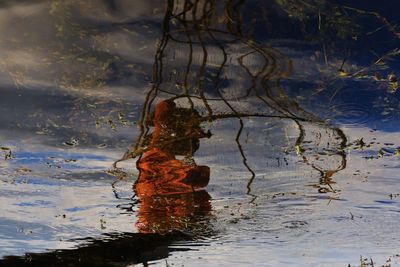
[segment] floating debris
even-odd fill
[[[5,152],[4,157],[5,160],[11,160],[12,158],[12,152],[10,148],[5,147],[1,147],[1,151],[2,150]]]
[[[64,142],[63,144],[66,146],[68,146],[73,147],[78,145],[79,143],[80,142],[76,139],[72,137],[70,140]]]
[[[18,170],[19,173],[28,173],[32,172],[32,170],[28,168],[24,167],[20,167]]]
[[[96,145],[97,148],[106,148],[107,146],[107,144],[103,143]]]

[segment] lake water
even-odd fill
[[[167,0],[130,1],[126,0],[69,0],[17,1],[1,0],[0,8],[0,266],[243,266],[400,266],[399,232],[400,210],[400,96],[398,90],[400,31],[399,2],[394,0],[375,1],[273,0]]]

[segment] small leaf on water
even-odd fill
[[[12,153],[11,150],[7,150],[9,151],[5,153],[4,158],[6,160],[10,160],[14,157],[12,157]]]
[[[23,173],[28,173],[33,171],[25,167],[22,167],[18,169],[18,172]]]
[[[126,120],[124,119],[120,121],[122,125],[127,126],[129,126],[129,122]]]
[[[397,80],[393,82],[389,82],[389,89],[393,92],[397,91],[397,90],[399,86],[398,82]]]
[[[36,131],[36,134],[40,135],[44,135],[48,134],[49,131],[48,130],[44,128],[45,129],[42,129],[38,131]]]
[[[397,78],[394,73],[389,73],[387,76],[387,80],[390,82],[397,82]]]
[[[304,150],[300,145],[296,145],[295,148],[296,153],[297,155],[301,155],[304,151]]]
[[[109,121],[108,119],[108,122],[112,130],[116,130],[116,126],[114,122],[110,119]]]
[[[79,143],[77,139],[73,138],[72,138],[69,140],[64,142],[63,144],[67,146],[75,146],[79,144],[77,143]]]
[[[380,74],[378,73],[376,73],[373,78],[377,81],[383,80],[382,79],[382,78]]]
[[[345,70],[341,69],[339,71],[339,75],[340,77],[344,77],[348,76],[348,74]]]

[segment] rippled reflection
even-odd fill
[[[163,195],[148,197],[140,197],[139,209],[137,212],[137,221],[136,225],[140,233],[166,233],[174,231],[179,231],[186,232],[199,237],[209,234],[212,230],[212,226],[210,226],[210,216],[211,206],[210,202],[211,198],[209,194],[205,191],[197,191],[197,192],[168,195]]]
[[[183,108],[177,108],[173,101],[164,101],[157,104],[152,121],[154,128],[153,132],[146,137],[144,152],[137,162],[137,167],[139,171],[139,177],[135,184],[135,192],[141,203],[137,214],[138,218],[137,226],[140,232],[144,233],[153,232],[161,233],[176,230],[187,230],[195,221],[200,219],[199,214],[206,218],[211,209],[210,202],[210,196],[205,191],[197,192],[207,186],[210,178],[210,169],[206,166],[198,166],[192,157],[199,146],[199,139],[208,136],[200,127],[200,118],[197,112]],[[176,159],[177,155],[184,158]]]
[[[237,119],[239,126],[235,139],[244,167],[250,172],[246,192],[251,195],[251,187],[256,175],[246,155],[242,141],[242,133],[246,126],[244,119],[250,117],[278,118],[291,121],[297,126],[299,132],[297,140],[292,145],[303,161],[321,174],[321,185],[329,185],[333,175],[346,167],[346,154],[344,150],[347,140],[344,134],[341,130],[326,123],[315,115],[305,110],[295,101],[287,96],[279,81],[291,74],[291,60],[277,49],[264,45],[246,34],[242,26],[242,19],[246,11],[244,1],[215,1],[211,0],[191,1],[168,1],[163,24],[163,34],[158,46],[153,67],[153,85],[147,95],[141,114],[140,127],[141,131],[137,140],[120,161],[140,156],[137,166],[140,171],[138,183],[141,187],[153,187],[147,191],[173,190],[171,189],[154,189],[161,186],[167,187],[165,182],[170,174],[167,165],[172,169],[191,172],[180,176],[205,176],[208,171],[204,168],[189,166],[186,162],[194,159],[176,160],[166,148],[161,148],[167,143],[175,149],[182,146],[187,150],[193,150],[193,140],[179,136],[178,131],[185,132],[188,127],[180,121],[196,122],[198,128],[201,123],[231,118]],[[171,127],[172,122],[176,124],[168,137],[160,131],[165,120],[165,128]],[[325,150],[341,158],[336,163],[329,158],[322,160],[327,154],[321,150]],[[206,133],[192,129],[186,134],[195,135],[199,138],[204,137]],[[161,122],[157,117],[162,109],[171,114],[169,119],[160,117]],[[150,119],[153,104],[160,100],[155,109],[155,121]],[[177,109],[187,113],[186,118],[176,113]],[[309,136],[309,132],[315,132],[320,137]],[[170,183],[171,187],[177,185],[176,181]],[[154,174],[154,179],[144,178]],[[148,132],[153,127],[153,133]],[[332,164],[337,166],[324,166]]]
[[[137,166],[140,172],[135,188],[136,192],[139,197],[185,193],[204,188],[209,183],[210,169],[206,166],[198,166],[192,157],[199,146],[199,139],[208,136],[200,127],[200,118],[197,113],[188,109],[180,108],[176,108],[175,102],[169,101],[164,101],[157,104],[153,117],[154,131],[147,137],[151,140],[146,140],[143,154],[137,162]],[[182,159],[176,159],[176,156],[182,156]]]

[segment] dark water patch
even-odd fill
[[[295,229],[300,228],[307,227],[308,223],[305,221],[285,221],[287,222],[283,222],[282,225],[287,228],[291,229]]]
[[[49,206],[49,204],[53,204],[51,202],[47,201],[43,201],[37,200],[39,201],[31,202],[21,202],[16,205],[23,207],[38,206]]]
[[[190,236],[180,233],[171,233],[166,235],[118,233],[118,234],[107,234],[104,239],[85,239],[86,245],[73,249],[51,251],[44,253],[29,253],[23,256],[8,256],[0,260],[0,266],[93,266],[117,266],[142,263],[144,264],[165,258],[173,251],[187,251],[191,248],[171,247],[170,245],[180,240],[191,240]]]
[[[399,203],[396,201],[382,200],[376,200],[375,202],[382,204],[387,204],[387,205]]]

